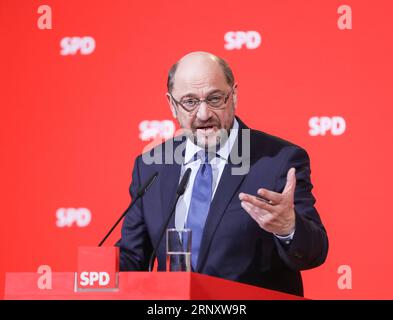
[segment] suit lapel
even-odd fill
[[[166,221],[167,217],[170,215],[170,211],[175,200],[177,188],[179,181],[181,169],[181,165],[176,163],[170,165],[165,165],[161,173],[160,189],[161,199],[161,203],[163,222]],[[174,218],[172,218],[168,227],[170,228],[174,228]]]
[[[164,144],[163,155],[162,153],[163,168],[159,175],[161,176],[160,183],[160,193],[162,213],[163,221],[165,221],[170,214],[171,209],[175,200],[177,188],[179,182],[182,164],[184,160],[184,144],[187,138],[184,136],[179,136],[173,139],[175,139]],[[181,153],[174,154],[178,147],[183,149]],[[174,216],[170,222],[169,227],[174,227]],[[174,159],[180,154],[181,159]],[[165,164],[169,159],[172,163]]]

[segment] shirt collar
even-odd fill
[[[233,125],[230,131],[230,134],[227,140],[224,144],[225,145],[221,146],[217,153],[220,157],[221,158],[228,161],[229,155],[235,142],[237,137],[239,126],[238,122],[235,117],[234,119]],[[189,139],[187,139],[186,146],[184,161],[185,164],[192,162],[195,158],[194,159],[195,154],[201,151],[203,151],[203,148],[195,144]]]

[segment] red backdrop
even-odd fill
[[[233,68],[238,84],[238,114],[249,126],[286,138],[306,148],[311,156],[312,176],[318,209],[327,229],[330,240],[330,250],[326,263],[317,269],[303,272],[306,296],[310,298],[393,298],[392,211],[389,203],[392,180],[392,134],[391,123],[393,58],[393,2],[389,0],[273,1],[250,0],[238,1],[178,0],[164,1],[88,0],[48,1],[0,0],[0,95],[1,111],[0,124],[1,212],[0,235],[0,287],[4,286],[4,271],[36,271],[39,265],[49,264],[55,272],[76,270],[77,247],[97,244],[129,202],[128,188],[134,159],[155,136],[166,137],[173,132],[171,115],[165,99],[167,70],[179,57],[193,50],[210,51],[226,59]],[[107,241],[110,246],[120,237],[120,227]]]

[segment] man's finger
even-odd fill
[[[265,230],[269,232],[272,232],[268,230],[266,228],[266,223],[270,218],[272,215],[268,212],[262,209],[257,208],[252,205],[249,203],[245,202],[241,202],[241,204],[243,208],[258,225]]]
[[[242,201],[241,204],[242,208],[256,221],[259,222],[263,221],[265,216],[270,215],[272,214],[267,211],[262,209],[261,209],[258,207],[253,206],[253,205],[247,202]]]
[[[282,199],[282,194],[262,188],[257,191],[257,193],[258,195],[270,201],[271,203],[269,204],[274,205],[275,205],[280,203]]]
[[[271,214],[270,212],[259,207],[257,207],[250,203],[245,201],[242,201],[241,204],[243,208],[247,210],[247,211],[259,216],[264,216],[268,214],[270,215]]]
[[[283,193],[294,193],[296,185],[296,169],[292,167],[293,168],[290,168],[287,174],[287,180]]]
[[[245,193],[240,193],[239,195],[239,199],[243,202],[245,202],[252,205],[270,212],[272,212],[274,207],[272,205],[257,199],[256,197]]]

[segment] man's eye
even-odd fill
[[[214,104],[214,103],[218,103],[222,100],[222,96],[212,96],[214,97],[209,97],[207,100],[210,102]]]
[[[182,104],[186,106],[194,106],[196,104],[196,100],[194,99],[184,99],[186,100],[182,100]]]

